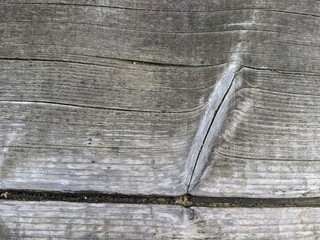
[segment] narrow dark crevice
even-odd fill
[[[294,207],[320,207],[320,197],[306,198],[257,198],[235,197],[207,197],[193,196],[189,199],[192,203],[192,206],[199,207],[223,208],[231,208],[235,207],[240,208],[271,208]]]
[[[203,147],[210,131],[210,128],[211,130],[213,124],[219,108],[215,111],[215,112],[213,117],[210,123],[207,131],[203,140],[199,151],[198,152],[195,163],[192,170],[191,175],[189,182],[187,186],[187,193],[189,193],[190,187],[193,180],[195,170],[197,166],[200,156],[202,152]],[[222,100],[221,104],[223,102]]]
[[[83,7],[89,7],[104,8],[113,9],[124,10],[141,11],[160,12],[173,12],[169,10],[157,9],[150,9],[140,8],[126,7],[107,5],[96,4],[76,3],[70,3],[62,2],[52,3],[48,2],[44,3],[38,2],[26,2],[22,3],[4,3],[7,5],[47,5],[64,6]],[[179,11],[174,11],[177,12]]]
[[[307,72],[293,71],[289,71],[281,69],[271,68],[255,67],[242,65],[241,68],[241,69],[245,69],[243,68],[259,71],[267,71],[282,74],[294,75],[309,76],[320,76],[320,73],[318,72]]]
[[[20,201],[64,201],[68,202],[101,203],[116,203],[139,204],[174,204],[178,197],[171,196],[167,196],[145,195],[147,196],[139,195],[110,194],[106,193],[93,191],[64,192],[52,191],[28,190],[22,190],[2,189],[0,192],[2,200],[11,201],[9,200]]]
[[[232,208],[270,208],[293,207],[320,207],[320,197],[308,198],[254,198],[232,197],[205,197],[188,195],[176,196],[139,195],[112,194],[90,191],[68,192],[46,191],[18,190],[1,189],[0,193],[2,201],[58,201],[84,203],[104,203],[127,204],[146,204],[169,205],[176,205],[186,207]]]
[[[217,115],[222,106],[226,99],[234,83],[234,81],[237,75],[242,69],[242,67],[238,69],[240,70],[235,71],[235,72],[231,81],[219,104],[215,111],[208,128],[204,138],[203,139],[202,143],[197,155],[195,163],[193,167],[191,175],[187,188],[187,193],[189,193],[190,187],[194,177],[195,170],[197,166],[199,159],[206,141],[214,123]]]
[[[124,63],[134,65],[145,65],[161,67],[171,67],[190,68],[211,67],[212,67],[212,65],[198,64],[200,65],[194,64],[179,64],[162,62],[148,61],[144,61],[132,59],[126,59],[111,57],[101,57],[91,56],[93,57],[108,60],[117,61],[120,63]],[[77,61],[58,59],[35,58],[31,58],[11,57],[0,57],[1,62],[2,61],[35,61],[42,62],[63,63],[78,64],[96,66],[107,67],[111,67],[111,66],[103,64],[95,63],[91,63],[87,62]]]
[[[172,111],[163,109],[155,110],[132,109],[119,108],[105,107],[99,106],[83,105],[77,104],[65,103],[49,101],[45,101],[33,100],[29,101],[23,100],[1,100],[0,98],[0,103],[15,103],[28,104],[26,103],[35,104],[43,104],[61,106],[69,107],[82,108],[92,109],[105,110],[113,111],[128,112],[145,113],[160,114],[179,114],[188,113],[200,110],[202,107],[197,108],[189,110],[181,111]]]

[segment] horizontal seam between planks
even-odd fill
[[[188,208],[193,207],[227,208],[255,208],[259,207],[270,208],[295,207],[320,207],[320,197],[292,198],[260,198],[238,197],[214,197],[194,196],[189,194],[176,196],[144,195],[107,194],[109,193],[90,191],[68,192],[47,191],[25,190],[0,189],[0,193],[4,193],[7,192],[7,198],[1,197],[1,202],[20,201],[45,201],[91,203],[105,203],[128,204],[146,204],[169,205],[177,205]]]

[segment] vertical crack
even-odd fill
[[[197,154],[195,162],[192,168],[191,174],[187,187],[187,193],[188,193],[199,183],[200,179],[201,176],[205,169],[205,164],[207,161],[208,156],[212,150],[213,145],[213,141],[214,141],[216,136],[211,136],[215,134],[214,133],[215,123],[220,112],[227,99],[234,84],[237,74],[241,71],[243,67],[240,67],[239,69],[234,72],[230,82],[221,99],[218,105],[215,110],[208,127]],[[199,165],[200,159],[204,159],[204,163],[199,167]],[[199,170],[201,174],[197,174],[197,177],[196,175],[196,171],[197,167],[201,169]]]

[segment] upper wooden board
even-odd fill
[[[70,191],[88,190],[132,194],[155,194],[178,195],[186,192],[187,158],[204,109],[212,92],[227,66],[224,53],[216,66],[206,64],[204,49],[211,37],[203,36],[194,37],[193,33],[202,31],[200,26],[193,24],[211,16],[163,12],[155,19],[153,11],[136,11],[129,9],[118,9],[102,6],[80,5],[71,1],[67,4],[48,4],[35,1],[4,1],[0,9],[0,137],[1,144],[0,161],[0,188]],[[181,24],[191,19],[188,25]]]
[[[317,96],[317,78],[319,70],[320,12],[319,1],[235,1],[206,0],[198,1],[96,1],[46,0],[14,1],[4,0],[0,5],[0,188],[57,190],[62,191],[90,190],[131,194],[155,194],[176,195],[186,193],[189,185],[193,194],[215,195],[268,196],[318,196],[316,171],[317,167],[318,130],[316,122]],[[259,184],[269,180],[255,169],[260,169],[275,182],[271,188]],[[306,131],[299,125],[283,126],[292,120],[312,127]],[[256,105],[260,109],[266,105],[269,112],[252,112]],[[229,164],[238,163],[224,169],[214,166],[223,162]],[[289,183],[292,178],[299,182],[295,189]],[[252,176],[256,188],[245,182]],[[263,157],[269,161],[253,161],[249,163],[248,159],[259,159]],[[232,188],[226,188],[223,181],[232,184]],[[291,116],[293,108],[301,109]],[[269,79],[260,74],[270,74]],[[232,180],[240,174],[240,180]],[[291,175],[293,170],[300,176]],[[266,138],[275,141],[266,143]],[[230,122],[233,130],[227,128]],[[285,183],[280,179],[290,179]]]

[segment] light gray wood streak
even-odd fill
[[[1,201],[0,234],[8,240],[13,239],[132,239],[251,239],[286,239],[290,240],[299,239],[316,239],[320,233],[319,224],[320,210],[316,208],[229,208],[184,208],[179,206],[153,205],[105,204],[93,204],[58,202],[5,202]]]

